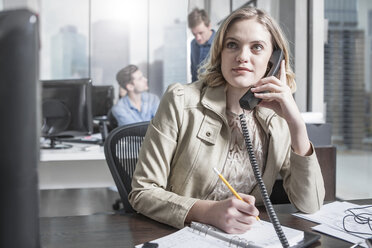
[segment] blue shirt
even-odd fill
[[[201,64],[207,57],[213,41],[215,34],[215,32],[212,28],[212,34],[208,41],[205,44],[199,45],[194,38],[191,43],[191,66],[192,82],[196,81],[198,79],[197,75],[197,71]]]
[[[141,93],[141,112],[135,107],[133,105],[130,101],[128,96],[123,97],[119,100],[117,104],[112,107],[112,112],[117,121],[119,126],[125,125],[138,122],[149,121],[154,117],[158,107],[159,103],[159,99],[156,95],[146,92]]]

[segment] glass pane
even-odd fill
[[[218,1],[211,1],[211,10],[210,17],[212,25],[213,29],[214,28],[216,32],[220,24],[230,13],[230,1],[228,0],[222,0]]]
[[[40,9],[41,45],[41,62],[40,75],[41,79],[58,79],[81,78],[89,77],[89,65],[88,61],[89,39],[89,0],[83,0],[78,1],[70,0],[61,1],[59,0],[49,0],[47,1],[41,1]]]
[[[97,0],[92,0],[91,15],[91,29],[92,33],[91,44],[91,66],[93,83],[100,85],[114,85],[118,93],[118,85],[116,79],[116,73],[122,68],[130,64],[134,64],[138,66],[146,76],[148,59],[147,53],[148,41],[148,11],[147,0],[138,0],[134,1],[126,0],[109,0],[105,1]]]
[[[234,10],[240,7],[245,6],[257,6],[257,1],[253,1],[241,0],[232,0],[233,10]]]
[[[325,17],[328,21],[328,37],[325,45],[324,56],[325,63],[324,68],[324,98],[327,103],[327,111],[326,116],[327,122],[332,123],[332,141],[337,147],[337,196],[343,199],[367,198],[372,196],[372,182],[370,178],[372,171],[372,154],[371,89],[371,58],[372,51],[371,34],[368,30],[372,23],[368,15],[372,10],[372,2],[365,0],[325,0]]]
[[[187,52],[187,46],[189,45],[187,41],[187,1],[183,0],[159,0],[155,1],[149,1],[149,66],[149,81],[150,91],[152,91],[160,97],[169,85],[176,82],[183,83],[187,82]]]

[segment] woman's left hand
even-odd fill
[[[280,116],[285,119],[288,123],[292,123],[297,121],[300,116],[300,113],[293,97],[291,90],[287,84],[286,80],[285,61],[284,59],[281,63],[280,72],[280,79],[274,76],[263,78],[257,83],[256,87],[252,88],[252,92],[254,93],[255,97],[262,99],[262,100],[258,106],[269,108],[273,110]],[[261,93],[264,91],[269,91],[266,93]]]

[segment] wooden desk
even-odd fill
[[[119,214],[103,215],[76,216],[72,217],[48,217],[40,218],[41,236],[42,246],[50,248],[60,247],[69,248],[96,248],[133,247],[136,245],[162,237],[176,231],[176,229],[166,225],[157,222],[138,214],[117,215]],[[283,205],[274,205],[281,223],[283,225],[306,231],[311,231],[311,227],[317,224],[293,216],[290,214],[296,211],[294,207],[288,204]],[[351,244],[342,240],[321,234],[321,239],[310,247],[336,247],[334,248],[350,247]],[[354,202],[360,204],[372,204],[372,199],[367,200],[359,200]],[[264,220],[269,220],[263,208],[260,208],[261,213],[260,217]]]

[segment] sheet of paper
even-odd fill
[[[246,241],[248,243],[252,243],[249,245],[255,244],[260,247],[270,247],[274,248],[278,247],[278,248],[282,247],[282,246],[273,226],[270,222],[267,222],[262,220],[254,224],[250,230],[243,234],[229,234],[223,233],[219,231],[221,235],[226,237],[229,239],[239,238]],[[304,234],[302,231],[282,226],[284,232],[290,245],[292,246],[304,239]]]
[[[320,210],[313,214],[309,214],[295,213],[292,215],[302,218],[318,223],[323,223],[325,224],[335,219],[339,219],[344,217],[345,213],[345,210],[349,208],[360,207],[360,205],[354,204],[348,202],[344,202],[336,201],[331,203],[323,205]]]
[[[196,248],[214,247],[219,248],[226,248],[226,243],[215,238],[206,236],[196,231],[189,227],[186,227],[176,232],[161,238],[151,241],[151,243],[157,243],[159,248],[191,248],[189,247]],[[138,245],[134,247],[138,248],[142,248],[143,244]]]
[[[357,237],[353,235],[348,234],[343,231],[338,230],[327,225],[321,224],[311,228],[313,229],[313,230],[330,235],[346,241],[350,242],[354,244],[359,244],[359,246],[368,248],[368,247],[364,239]]]
[[[237,244],[242,245],[246,245],[253,248],[258,247],[268,247],[277,248],[282,247],[281,244],[271,223],[262,220],[261,223],[257,223],[251,227],[252,229],[243,234],[228,234],[211,226],[206,225],[201,223],[193,222],[191,227],[186,227],[176,232],[161,238],[151,241],[151,243],[157,243],[159,248],[190,248],[188,247],[197,248],[213,247],[220,248],[224,248],[230,245],[235,248]],[[294,245],[303,239],[304,235],[302,231],[297,230],[283,226],[282,228],[286,235],[290,245]],[[143,244],[135,246],[137,248],[142,248]]]

